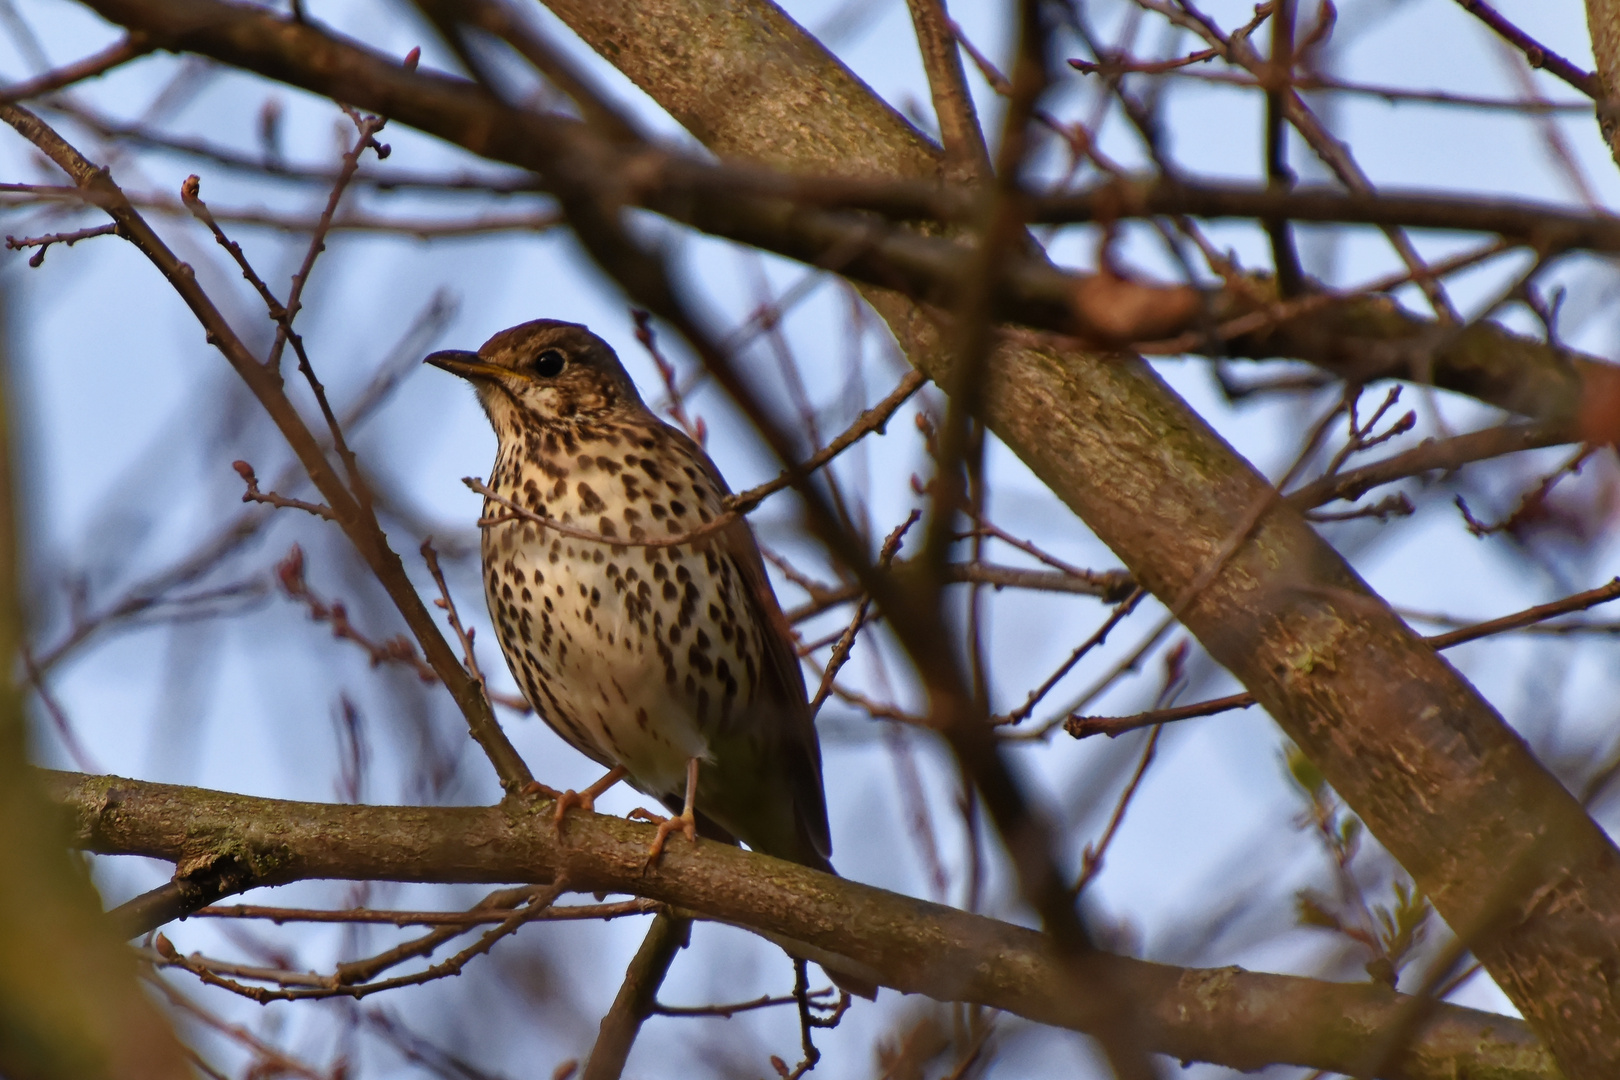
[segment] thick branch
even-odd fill
[[[1620,965],[1620,857],[1601,831],[1482,698],[1371,593],[1339,556],[1146,365],[1123,356],[1089,354],[1038,335],[1008,330],[992,360],[979,415],[1128,564],[1136,579],[1173,608],[1211,654],[1247,686],[1409,872],[1546,1039],[1571,1077],[1610,1077],[1620,1070],[1620,1012],[1604,969]],[[932,178],[939,168],[936,152],[805,33],[769,4],[730,5],[694,0],[625,3],[552,0],[551,8],[719,154],[803,172]],[[910,359],[940,385],[952,385],[952,350],[938,321],[901,297],[869,289],[867,296],[891,326]],[[715,69],[747,72],[747,80],[716,82]]]
[[[833,954],[851,959],[893,988],[945,1000],[973,1001],[1050,1024],[1086,1031],[1106,1012],[1085,988],[1118,987],[1144,1010],[1141,1033],[1151,1049],[1185,1060],[1213,1061],[1244,1070],[1279,1061],[1338,1072],[1350,1071],[1381,1028],[1398,1014],[1407,999],[1377,984],[1343,984],[1226,969],[1184,969],[1098,953],[1086,961],[1081,994],[1065,993],[1074,960],[1060,957],[1049,940],[1034,931],[848,881],[722,844],[673,845],[655,865],[645,863],[650,827],[600,815],[574,814],[564,842],[540,821],[546,807],[376,807],[288,802],[116,778],[43,773],[48,790],[72,817],[73,843],[90,851],[174,859],[183,871],[205,872],[223,862],[250,869],[264,885],[316,878],[459,882],[550,882],[565,875],[572,890],[635,893],[790,944],[811,956]],[[1440,1004],[1402,1058],[1380,1075],[1405,1080],[1466,1076],[1553,1080],[1559,1073],[1524,1024],[1510,1018]]]
[[[720,154],[811,176],[789,176],[703,162],[668,151],[608,141],[575,122],[509,108],[465,80],[416,70],[303,23],[287,23],[266,10],[207,0],[85,0],[92,8],[168,47],[191,50],[391,117],[493,159],[534,169],[553,190],[586,189],[658,211],[701,230],[830,268],[856,280],[893,289],[950,309],[965,268],[961,247],[864,216],[813,209],[856,205],[892,214],[958,219],[975,211],[972,193],[938,186],[946,172],[934,149],[826,54],[777,34],[767,19],[722,23],[666,5],[626,21],[612,5],[590,13],[556,5],[605,44],[628,32],[658,28],[648,54],[636,53],[662,104]],[[1226,343],[1191,341],[1178,349],[1244,356],[1297,356],[1351,378],[1398,377],[1432,382],[1541,419],[1571,419],[1590,396],[1582,360],[1572,364],[1560,351],[1489,326],[1454,332],[1408,314],[1386,301],[1355,300],[1324,305],[1277,328]],[[1612,221],[1548,208],[1494,203],[1481,208],[1413,196],[1385,213],[1363,197],[1293,194],[1203,186],[1124,187],[1052,200],[1049,217],[1099,220],[1142,213],[1281,214],[1306,221],[1334,213],[1346,220],[1478,228],[1552,246],[1607,246],[1617,242]],[[1202,324],[1207,305],[1196,289],[1065,273],[1035,259],[1010,265],[994,301],[995,317],[1112,344],[1175,338]],[[1224,319],[1252,312],[1268,299],[1263,295],[1222,294],[1211,308]],[[718,117],[714,103],[735,97],[756,140],[749,147],[735,137],[741,116]],[[1602,384],[1603,400],[1620,399],[1617,377]],[[847,85],[860,89],[864,104],[846,92],[834,103],[832,92]],[[748,91],[755,84],[772,86],[769,102]],[[688,85],[681,73],[697,70],[704,75]],[[813,75],[836,69],[825,87]],[[716,50],[715,34],[731,35]]]
[[[1551,1043],[1571,1077],[1608,1077],[1620,1072],[1620,1010],[1605,972],[1620,969],[1620,858],[1603,834],[1477,693],[1418,639],[1293,510],[1144,364],[1134,358],[1081,352],[1071,343],[1017,330],[1005,332],[990,364],[979,414],[1008,444],[1251,691],[1312,759],[1460,933],[1478,942],[1478,953],[1500,985]],[[811,173],[937,179],[938,153],[803,31],[770,5],[684,0],[554,2],[552,8],[719,154]],[[412,74],[303,25],[288,24],[261,11],[204,1],[96,0],[92,6],[163,41],[376,109],[486,154],[540,169],[579,169],[579,183],[646,176],[649,170],[601,169],[589,146],[561,143],[541,119],[505,110],[457,80]],[[952,385],[951,356],[940,317],[895,292],[867,290],[913,362],[941,385]],[[783,202],[776,236],[798,227],[801,216]],[[901,256],[927,237],[885,237]],[[834,249],[834,236],[811,245],[821,254]],[[764,216],[741,223],[764,230]],[[1067,318],[1083,303],[1060,306]]]

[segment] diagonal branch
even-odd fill
[[[630,963],[619,991],[610,1009],[601,1022],[598,1035],[581,1075],[581,1080],[618,1080],[643,1021],[655,1012],[657,993],[678,951],[688,943],[691,920],[662,911],[655,916],[645,938]]]
[[[133,243],[167,279],[204,327],[209,340],[225,357],[275,423],[326,502],[327,508],[389,595],[411,629],[430,664],[462,710],[471,733],[493,763],[504,789],[514,793],[533,781],[532,775],[500,728],[479,683],[462,667],[440,632],[369,507],[345,485],[286,394],[279,374],[259,363],[201,287],[191,267],[177,258],[113,182],[108,171],[91,163],[35,115],[16,105],[0,105],[0,119],[17,130],[61,168],[86,195],[87,200],[101,207],[119,227],[119,235]]]

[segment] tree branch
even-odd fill
[[[89,161],[34,114],[18,106],[0,104],[0,118],[41,150],[72,179],[88,201],[102,208],[120,228],[118,234],[139,249],[166,278],[205,330],[208,341],[220,351],[270,417],[327,503],[325,509],[347,536],[390,597],[418,641],[427,660],[460,707],[474,739],[487,754],[506,792],[521,791],[534,778],[495,720],[482,686],[459,664],[392,548],[367,501],[350,490],[332,467],[321,444],[286,395],[279,372],[260,364],[199,284],[192,268],[178,258],[128,201],[107,170]]]
[[[696,160],[652,146],[611,142],[574,121],[509,108],[468,81],[404,68],[396,61],[302,23],[288,23],[266,10],[209,0],[86,0],[88,6],[170,48],[190,50],[393,118],[493,159],[534,169],[548,186],[584,186],[716,235],[770,250],[951,309],[959,292],[964,251],[949,239],[925,237],[866,217],[813,209],[850,206],[958,220],[975,212],[973,195],[938,186],[945,173],[938,151],[808,38],[749,37],[764,25],[741,20],[732,29],[665,4],[629,16],[613,6],[589,13],[559,2],[557,9],[605,42],[622,26],[656,32],[658,58],[641,57],[661,104],[721,155],[810,175],[796,177]],[[1452,329],[1406,314],[1389,301],[1350,298],[1229,342],[1190,340],[1176,350],[1247,356],[1297,356],[1351,378],[1399,377],[1428,382],[1542,419],[1571,418],[1595,397],[1620,412],[1620,373],[1488,324]],[[1175,338],[1203,324],[1207,299],[1190,286],[1152,285],[1111,276],[1067,274],[1035,259],[1014,259],[995,295],[995,317],[1115,345]],[[1451,200],[1455,218],[1494,231],[1482,218],[1555,247],[1620,244],[1620,226],[1598,217],[1571,218],[1554,208],[1489,207],[1480,212]],[[1322,194],[1259,190],[1245,216],[1315,220]],[[706,87],[724,78],[731,87],[767,80],[777,97],[718,118]],[[1109,192],[1052,201],[1071,217],[1131,216],[1133,198]],[[1223,319],[1254,313],[1272,299],[1259,281],[1217,298],[1212,312]],[[1405,224],[1401,214],[1369,209],[1377,198],[1351,195],[1336,205],[1346,219],[1391,226]],[[1221,189],[1199,187],[1186,199],[1208,198],[1212,215],[1235,209]],[[1142,206],[1138,213],[1199,213],[1196,205],[1177,211],[1169,193],[1164,206]],[[841,89],[837,110],[828,108],[828,87],[856,86],[870,104]],[[1420,228],[1438,210],[1406,206]],[[707,71],[689,86],[680,72]],[[736,32],[720,49],[711,38]],[[693,44],[672,45],[689,29]]]
[[[688,943],[691,920],[662,911],[655,916],[645,938],[628,967],[622,984],[610,1009],[601,1022],[598,1035],[579,1080],[618,1080],[643,1021],[655,1011],[657,993],[678,951]]]
[[[659,900],[702,917],[743,927],[811,957],[837,955],[900,991],[988,1005],[1044,1023],[1087,1031],[1109,1012],[1094,998],[1098,987],[1119,987],[1141,1008],[1140,1034],[1151,1049],[1184,1060],[1212,1061],[1243,1070],[1277,1062],[1348,1072],[1406,999],[1378,984],[1346,984],[1229,969],[1184,969],[1097,952],[1084,959],[1078,993],[1069,991],[1074,964],[1041,933],[824,874],[716,842],[672,846],[656,864],[645,863],[651,826],[584,812],[571,817],[567,841],[539,825],[543,807],[378,807],[281,801],[109,777],[42,771],[43,784],[70,819],[72,843],[89,851],[166,858],[201,872],[225,860],[250,870],[263,885],[313,878],[489,883],[566,881],[574,891],[627,893]],[[1397,1080],[1446,1080],[1463,1074],[1522,1080],[1554,1080],[1560,1074],[1522,1021],[1442,1004],[1383,1076]]]

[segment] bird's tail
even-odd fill
[[[834,984],[841,990],[855,996],[875,1001],[880,985],[867,978],[828,966],[828,962],[817,960]],[[839,876],[827,857],[809,848],[807,857],[794,859],[803,865],[835,877]]]
[[[766,850],[762,852],[835,876],[839,876],[828,858],[817,850],[810,838],[800,829],[791,850]],[[875,1001],[880,985],[870,979],[828,966],[828,962],[836,964],[835,959],[825,962],[817,960],[837,988],[852,995]],[[732,833],[705,815],[699,807],[696,811],[698,833],[708,839],[735,844],[739,841]]]

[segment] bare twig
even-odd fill
[[[99,76],[151,51],[155,43],[144,33],[135,30],[101,51],[76,62],[0,89],[0,103],[11,103],[54,92],[81,81]]]
[[[864,596],[848,626],[839,634],[817,690],[810,703],[810,712],[812,716],[817,714],[831,691],[837,675],[849,658],[857,635],[867,620],[871,604],[871,596]],[[913,510],[904,521],[889,534],[881,548],[877,565],[879,569],[885,568],[894,560],[905,534],[920,517],[920,511]]]
[[[330,521],[338,521],[337,515],[329,506],[288,497],[272,492],[261,492],[258,487],[258,481],[253,467],[246,461],[238,460],[231,463],[234,469],[244,481],[246,489],[242,497],[242,502],[256,502],[279,508],[297,509]]]
[[[1476,640],[1530,627],[1556,617],[1620,599],[1620,577],[1605,585],[1492,620],[1475,624],[1423,639],[1432,647],[1441,650]],[[1168,709],[1159,709],[1124,717],[1091,717],[1072,715],[1064,722],[1064,729],[1077,739],[1103,734],[1113,737],[1146,726],[1205,716],[1236,709],[1245,709],[1257,703],[1252,694],[1245,692],[1204,702]]]
[[[285,393],[279,375],[263,366],[237,335],[197,281],[192,268],[180,261],[134,208],[106,170],[96,167],[35,115],[16,105],[0,105],[0,119],[17,130],[62,168],[90,202],[103,208],[120,228],[119,234],[132,243],[161,271],[205,328],[210,342],[218,348],[264,408],[295,453],[326,502],[325,507],[341,527],[403,615],[430,663],[458,703],[472,735],[488,756],[506,790],[516,792],[533,782],[533,776],[496,722],[479,686],[461,669],[369,508],[345,485],[326,460],[321,443],[308,428]]]
[[[1504,17],[1484,0],[1455,0],[1463,9],[1474,15],[1510,44],[1522,52],[1531,67],[1545,70],[1600,103],[1605,97],[1600,78],[1595,74],[1585,71],[1555,52],[1548,49]]]
[[[512,908],[485,908],[478,906],[466,911],[393,911],[366,909],[326,910],[248,905],[213,905],[191,913],[186,918],[257,919],[272,921],[279,925],[289,923],[341,923],[382,924],[398,926],[467,926],[503,922],[515,912]],[[609,920],[634,915],[655,913],[661,905],[645,898],[609,903],[561,906],[553,905],[532,917],[537,921]]]
[[[5,247],[9,250],[20,250],[36,246],[40,249],[27,261],[30,267],[37,268],[41,266],[50,245],[60,243],[69,247],[81,240],[104,235],[114,235],[118,232],[115,223],[72,231],[19,239],[9,235],[5,239]]]
[[[420,657],[409,637],[397,636],[378,643],[362,633],[349,620],[346,607],[342,602],[326,602],[309,587],[304,575],[304,554],[301,547],[295,544],[284,559],[276,565],[276,578],[288,596],[303,603],[314,621],[330,623],[334,638],[354,642],[367,652],[373,668],[389,662],[409,667],[423,682],[438,682],[437,675]]]

